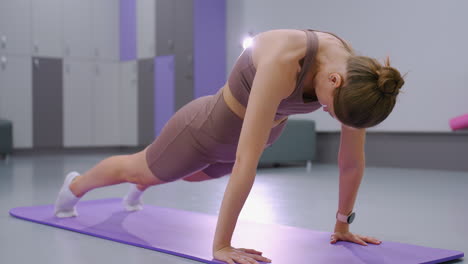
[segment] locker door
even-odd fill
[[[63,57],[63,24],[62,13],[63,9],[61,0],[42,0],[40,1],[32,1],[32,49],[34,56],[49,57]]]
[[[94,98],[94,114],[93,112],[95,130],[94,131],[95,138],[94,143],[95,146],[115,146],[120,144],[120,136],[119,132],[120,128],[119,118],[120,120],[119,101],[119,62],[101,62],[95,64],[95,75],[93,88]]]
[[[154,106],[155,102],[154,91],[155,84],[154,63],[154,59],[143,59],[138,61],[138,71],[138,135],[139,145],[146,145],[151,143],[154,139]]]
[[[53,147],[55,148],[63,146],[63,64],[61,59],[32,57],[32,62],[33,104],[33,147]]]
[[[120,0],[119,11],[119,18],[117,26],[119,29],[119,61],[131,61],[136,60],[137,56],[137,0]]]
[[[32,148],[33,144],[32,139],[32,86],[31,57],[15,56],[1,56],[0,69],[0,117],[11,120],[13,124],[13,148]]]
[[[176,16],[175,37],[175,71],[176,75],[175,90],[175,112],[194,98],[193,85],[193,0],[175,0],[175,12]]]
[[[159,56],[155,58],[155,106],[154,110],[155,124],[155,136],[159,135],[160,132],[164,126],[174,113],[175,112],[174,108],[175,94],[174,90],[175,82],[175,73],[174,58],[173,54],[168,56]]]
[[[175,0],[157,0],[156,3],[156,56],[169,55],[174,54],[175,38],[175,22],[176,24],[175,15]]]
[[[93,57],[91,41],[91,0],[63,0],[64,10],[63,16],[64,20],[64,57],[85,58],[91,58]]]
[[[93,63],[89,61],[84,61],[65,59],[64,62],[64,89],[63,93],[64,123],[64,147],[85,146],[90,146],[93,142],[94,125],[91,120],[93,107],[92,100],[92,82],[93,74],[92,70]]]
[[[156,7],[156,0],[138,0],[137,3],[137,55],[138,58],[150,58],[155,56],[156,49],[155,44],[155,32],[156,23],[155,19]]]
[[[0,0],[0,52],[8,54],[21,55],[27,55],[31,54],[31,0]]]
[[[118,61],[119,59],[119,1],[113,0],[98,0],[100,1],[91,0],[91,16],[92,14],[91,23],[92,35],[91,40],[93,48],[94,58],[100,59]]]
[[[138,146],[137,138],[138,120],[137,115],[138,111],[137,92],[138,92],[137,81],[138,73],[136,61],[128,61],[120,64],[120,137],[121,135],[120,145],[127,146]]]
[[[226,81],[226,0],[194,0],[194,66],[194,84],[195,98],[209,94],[215,93]]]

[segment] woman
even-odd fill
[[[395,104],[397,95],[404,82],[399,72],[389,65],[389,59],[382,65],[374,59],[356,55],[351,47],[342,39],[331,33],[312,30],[272,30],[260,34],[255,37],[253,46],[244,50],[238,59],[226,83],[216,94],[197,98],[177,111],[167,123],[156,140],[142,151],[131,155],[113,156],[102,161],[82,176],[75,172],[68,174],[57,198],[55,214],[59,217],[76,216],[75,205],[84,194],[95,188],[127,182],[133,183],[129,192],[122,201],[127,210],[138,210],[142,209],[141,196],[147,187],[182,179],[189,181],[203,181],[231,174],[223,199],[218,219],[213,246],[213,258],[230,263],[256,263],[260,261],[270,262],[262,253],[252,249],[239,249],[231,246],[231,240],[238,217],[253,184],[258,163],[263,150],[274,142],[283,130],[289,115],[315,111],[321,107],[341,123],[341,143],[338,157],[340,170],[339,203],[334,233],[331,237],[331,244],[341,240],[354,242],[364,245],[368,243],[379,244],[377,239],[351,233],[348,226],[354,217],[352,211],[365,166],[364,159],[365,128],[377,125],[389,115]]]

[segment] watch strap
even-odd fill
[[[338,212],[337,211],[336,218],[337,220],[341,222],[347,223],[348,217],[347,215],[341,214]]]

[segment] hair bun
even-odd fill
[[[399,92],[400,88],[404,85],[404,81],[400,74],[397,70],[392,67],[388,66],[384,66],[377,72],[378,76],[377,86],[381,93],[384,95],[396,96]]]

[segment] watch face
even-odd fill
[[[354,212],[350,215],[349,216],[347,220],[348,224],[350,224],[354,221],[355,215],[355,213]]]

